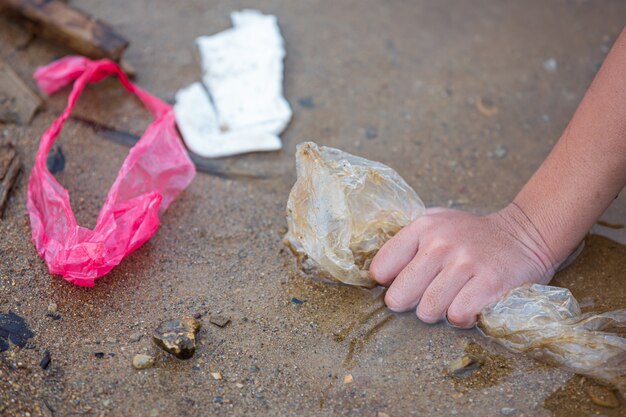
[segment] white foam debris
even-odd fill
[[[176,95],[175,113],[178,126],[189,149],[202,156],[212,158],[258,151],[271,151],[281,149],[282,144],[278,135],[286,128],[293,112],[282,94],[284,42],[279,30],[276,17],[272,15],[266,15],[254,10],[244,10],[231,13],[232,28],[211,36],[201,36],[196,40],[200,53],[203,73],[202,84],[198,82],[180,90]]]

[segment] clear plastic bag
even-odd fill
[[[570,291],[564,288],[535,284],[514,289],[506,296],[496,303],[483,309],[478,318],[478,326],[485,334],[506,347],[517,352],[524,352],[536,358],[576,373],[588,376],[615,386],[623,392],[626,386],[626,309],[603,313],[581,313],[580,307]]]
[[[372,287],[375,283],[368,273],[369,264],[379,248],[397,232],[425,211],[424,205],[416,193],[394,170],[383,164],[348,154],[339,150],[308,142],[298,145],[296,155],[297,180],[290,193],[287,208],[287,218],[289,229],[283,241],[297,257],[301,268],[306,272],[329,280],[357,286]]]
[[[67,107],[42,136],[28,184],[27,209],[31,223],[33,241],[39,254],[47,263],[50,273],[62,275],[66,280],[81,286],[93,286],[95,279],[104,275],[121,262],[123,258],[146,242],[156,231],[159,225],[159,217],[182,190],[187,187],[195,175],[195,169],[187,154],[175,127],[174,113],[171,106],[146,92],[130,82],[117,64],[109,60],[92,61],[83,57],[71,56],[63,58],[37,70],[35,78],[41,90],[49,95],[74,81],[73,88],[69,96]],[[95,228],[91,230],[77,225],[70,203],[68,192],[56,180],[46,166],[47,156],[82,91],[88,83],[95,83],[111,75],[116,75],[124,87],[139,98],[155,118],[137,143],[130,151],[123,164],[99,214]]]

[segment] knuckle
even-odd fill
[[[427,254],[433,256],[439,256],[443,255],[450,250],[450,244],[448,240],[444,238],[440,237],[436,237],[431,239],[426,250]]]
[[[436,219],[431,215],[422,215],[415,220],[413,221],[412,226],[413,226],[415,230],[422,230],[422,231],[431,229],[435,224],[436,223]]]

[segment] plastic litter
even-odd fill
[[[272,151],[281,149],[282,144],[278,136],[286,127],[292,115],[291,109],[282,92],[284,48],[284,42],[279,30],[276,17],[272,15],[265,15],[255,10],[242,10],[231,14],[232,28],[211,36],[200,36],[196,41],[201,57],[203,74],[201,83],[197,82],[179,91],[176,95],[175,113],[177,122],[185,142],[191,151],[201,156],[213,158],[258,151]]]
[[[485,334],[512,351],[527,353],[533,357],[573,372],[591,377],[617,387],[622,393],[626,393],[626,309],[602,313],[582,313],[578,303],[568,289],[534,284],[516,288],[498,302],[483,309],[478,318],[478,326]]]
[[[367,160],[330,147],[319,146],[311,141],[298,145],[296,155],[297,180],[290,193],[287,206],[287,220],[289,229],[283,241],[298,259],[300,267],[307,273],[336,282],[372,288],[375,284],[368,272],[370,262],[380,247],[403,227],[425,212],[425,207],[416,192],[391,168],[381,163]]]
[[[33,241],[39,254],[47,263],[50,273],[62,275],[64,279],[81,286],[94,286],[94,280],[106,274],[126,256],[141,246],[155,233],[160,222],[159,217],[183,189],[187,187],[195,175],[195,169],[187,154],[175,127],[175,118],[171,106],[131,83],[116,63],[106,59],[94,61],[78,56],[69,56],[38,69],[34,75],[40,89],[48,94],[54,93],[69,83],[74,82],[66,108],[42,136],[30,177],[27,196],[27,209],[31,222]],[[91,230],[77,225],[70,203],[68,192],[56,180],[46,166],[47,156],[82,91],[88,83],[95,83],[111,75],[116,75],[124,87],[139,98],[155,118],[136,145],[131,149],[123,164],[99,214],[95,228]]]

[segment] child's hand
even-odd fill
[[[371,263],[370,273],[379,284],[389,286],[385,299],[387,306],[394,311],[407,311],[416,308],[417,315],[423,322],[432,323],[442,320],[447,315],[449,322],[459,327],[470,327],[474,325],[477,315],[482,308],[498,299],[509,290],[525,283],[546,283],[551,279],[557,264],[540,235],[517,205],[513,204],[501,211],[487,216],[479,216],[456,210],[436,208],[427,210],[426,214],[407,226],[382,247]]]

